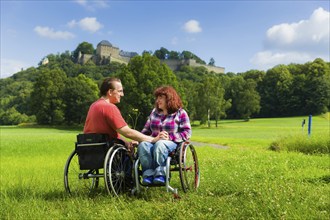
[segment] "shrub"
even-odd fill
[[[310,137],[305,135],[293,135],[280,138],[277,140],[273,141],[270,145],[269,149],[271,150],[278,151],[292,151],[301,152],[307,154],[329,154],[330,152],[330,135],[325,132],[324,133],[316,135],[311,135]]]
[[[27,116],[26,114],[22,114],[19,112],[13,107],[5,111],[1,111],[0,114],[0,124],[3,125],[17,125],[21,123],[28,122],[34,122],[36,121],[35,116]]]

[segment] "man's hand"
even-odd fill
[[[128,143],[127,148],[130,155],[133,155],[134,153],[134,148],[138,146],[138,142],[136,141],[132,141]]]

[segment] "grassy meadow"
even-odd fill
[[[324,144],[329,144],[330,134],[329,116],[314,116],[312,123],[311,137],[307,136],[307,122],[303,130],[301,124],[303,118],[308,121],[307,117],[277,118],[269,119],[252,119],[248,122],[236,120],[222,120],[217,128],[212,124],[211,129],[194,125],[192,141],[203,142],[202,146],[196,147],[198,155],[201,174],[200,186],[197,192],[184,193],[181,188],[178,173],[172,173],[171,185],[179,189],[180,200],[173,199],[173,195],[166,192],[164,188],[151,188],[136,196],[122,196],[118,198],[107,195],[102,178],[98,193],[91,195],[80,195],[72,198],[64,192],[63,173],[65,163],[74,146],[76,135],[82,130],[65,128],[5,126],[0,127],[0,139],[1,143],[0,154],[1,200],[0,219],[330,219],[330,170],[329,145],[327,145],[328,153],[318,153],[312,154],[304,153],[288,148],[278,151],[269,150],[270,144],[279,140],[282,144],[285,137],[296,136],[306,137],[306,142],[312,138],[325,140]],[[229,147],[226,149],[212,147],[207,144],[217,144]]]

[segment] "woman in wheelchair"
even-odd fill
[[[143,178],[142,183],[146,185],[152,184],[161,185],[165,185],[166,167],[166,160],[170,152],[174,151],[179,143],[190,139],[191,135],[191,127],[189,118],[187,112],[181,107],[183,107],[181,99],[173,87],[167,86],[162,86],[155,90],[154,95],[156,99],[155,103],[155,107],[152,111],[142,131],[141,132],[146,135],[150,135],[152,137],[158,137],[161,139],[154,143],[147,141],[140,142],[138,149],[138,153],[143,173]]]

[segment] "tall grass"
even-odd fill
[[[270,144],[270,148],[271,150],[280,151],[292,151],[301,152],[307,154],[329,154],[330,152],[330,135],[327,135],[327,133],[323,133],[315,135],[309,137],[305,135],[293,135],[282,137],[275,141]]]
[[[0,219],[330,219],[330,189],[329,156],[325,154],[308,155],[298,152],[283,151],[275,152],[267,149],[270,143],[278,137],[282,135],[285,128],[279,129],[278,119],[262,119],[249,122],[234,121],[222,123],[220,128],[193,128],[193,141],[205,140],[206,143],[226,144],[230,147],[225,150],[205,145],[197,148],[201,172],[201,183],[198,191],[185,194],[180,187],[178,173],[172,173],[171,184],[175,187],[179,188],[180,200],[174,200],[172,194],[166,192],[164,188],[151,188],[136,196],[129,196],[123,195],[118,198],[107,195],[102,181],[98,192],[91,195],[80,195],[72,198],[64,192],[63,179],[63,173],[64,165],[70,153],[74,149],[75,135],[81,131],[51,128],[35,128],[1,127],[0,138],[0,162],[1,200]],[[315,119],[315,127],[313,135],[328,128],[327,119]],[[295,124],[296,118],[280,119],[285,124]],[[302,132],[297,127],[297,133]],[[273,131],[270,127],[276,127]]]

